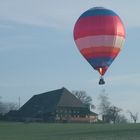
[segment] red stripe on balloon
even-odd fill
[[[88,36],[99,35],[117,35],[125,37],[123,36],[125,36],[125,32],[124,27],[122,22],[118,16],[89,16],[91,17],[87,17],[81,18],[76,22],[74,30],[74,37],[75,41],[76,39]]]
[[[108,47],[92,47],[94,48],[89,48],[83,49],[80,51],[83,56],[87,59],[92,58],[102,57],[106,57],[115,58],[118,54],[120,52],[120,48]]]
[[[103,52],[101,53],[95,53],[83,54],[83,56],[87,59],[94,58],[103,57],[107,57],[114,58],[119,54],[117,53],[113,53],[115,52],[111,53],[109,53],[105,52],[107,53]]]

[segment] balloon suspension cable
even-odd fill
[[[103,76],[101,76],[99,81],[99,85],[104,85],[105,83],[104,78],[103,80]]]

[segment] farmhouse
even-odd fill
[[[78,99],[69,91],[65,88],[61,88],[53,91],[47,92],[41,94],[35,95],[20,108],[17,112],[18,116],[19,116],[20,120],[42,121],[51,122],[96,122],[97,120],[98,115],[95,113],[90,111],[89,108]]]

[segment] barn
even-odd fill
[[[69,91],[65,88],[60,88],[62,89],[59,89],[35,95],[24,104],[16,113],[19,119],[23,121],[32,121],[59,122],[96,122],[98,117],[99,116],[95,113],[90,111],[89,108],[78,99]]]

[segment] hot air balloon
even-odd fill
[[[99,83],[100,85],[105,84],[105,82],[103,78],[103,76],[113,61],[119,53],[121,49],[125,39],[125,31],[124,26],[120,18],[116,13],[111,10],[101,7],[95,7],[88,10],[81,15],[75,24],[74,31],[74,40],[80,52],[89,63],[95,70],[99,72],[100,76],[100,80]]]

